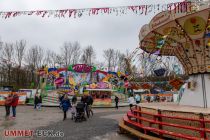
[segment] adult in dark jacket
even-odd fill
[[[92,105],[93,103],[93,97],[90,95],[88,95],[87,98],[87,105],[86,112],[88,112],[88,117],[88,119],[90,114],[89,113],[91,113],[93,117]]]
[[[62,101],[64,97],[64,94],[61,95],[60,93],[58,99],[59,97],[59,105],[60,103],[59,107],[61,110],[62,106]]]
[[[16,116],[16,108],[18,104],[19,98],[19,97],[15,91],[13,94],[13,97],[11,105],[12,106],[13,118],[17,117]]]
[[[82,103],[87,104],[87,95],[83,95],[81,98],[81,102],[84,102]]]
[[[82,97],[81,98],[81,102],[84,103],[85,107],[84,105],[84,109],[88,118],[89,118],[88,105],[88,93],[84,93]]]
[[[37,109],[37,106],[39,102],[39,98],[38,93],[36,93],[34,99],[34,109]]]
[[[72,104],[76,104],[77,100],[77,98],[75,94],[72,98]]]
[[[88,95],[87,98],[87,103],[88,105],[92,105],[93,103],[93,99],[91,95]]]
[[[119,99],[116,95],[115,97],[115,108],[118,109],[118,105]]]
[[[38,100],[38,105],[37,103],[38,109],[41,109],[42,101],[42,97],[43,96],[39,95]]]
[[[67,116],[66,115],[67,112],[71,106],[71,104],[67,94],[65,94],[63,99],[61,103],[62,104],[62,108],[64,113],[64,117],[63,120],[65,120]]]

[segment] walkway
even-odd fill
[[[94,116],[90,118],[85,122],[76,123],[69,118],[65,121],[62,121],[63,117],[62,111],[58,108],[54,107],[49,108],[49,107],[42,108],[42,110],[35,110],[30,106],[18,106],[17,111],[17,118],[14,120],[5,120],[4,115],[4,107],[1,106],[0,109],[1,114],[0,115],[0,137],[4,140],[54,140],[79,140],[83,139],[92,140],[134,140],[134,138],[129,136],[124,135],[120,135],[117,133],[118,129],[118,122],[127,111],[128,109],[126,106],[117,110],[113,108],[99,109],[94,109]],[[60,138],[44,137],[24,138],[13,138],[3,137],[4,130],[52,130],[55,132],[59,131],[64,133],[64,137]],[[70,112],[67,116],[70,117]]]

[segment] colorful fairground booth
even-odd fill
[[[90,92],[88,93],[93,97],[94,101],[93,105],[96,106],[112,106],[113,101],[115,97],[117,90],[112,89],[112,84],[111,84],[107,82],[101,82],[97,83],[94,83],[89,85],[86,90]]]
[[[67,68],[49,68],[45,67],[45,68],[39,70],[38,72],[40,76],[40,88],[42,89],[42,93],[44,93],[45,94],[47,99],[52,97],[55,98],[59,96],[60,95],[55,95],[55,93],[60,94],[68,94],[70,97],[74,95],[81,97],[86,89],[94,98],[94,106],[111,106],[113,101],[114,95],[117,95],[120,99],[120,101],[125,100],[125,95],[123,95],[124,87],[124,74],[120,72],[108,72],[100,70],[97,70],[95,66],[91,66],[84,64],[74,64],[76,65],[71,65]]]

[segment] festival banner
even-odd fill
[[[58,18],[72,18],[70,17],[76,18],[80,18],[83,16],[87,16],[106,15],[114,15],[118,16],[125,15],[129,13],[133,13],[137,15],[145,15],[162,12],[163,11],[167,11],[177,13],[184,13],[191,12],[193,9],[192,2],[186,1],[182,2],[180,2],[164,4],[160,4],[156,3],[157,4],[143,5],[124,6],[112,7],[92,8],[72,9],[49,10],[42,10],[22,11],[0,11],[0,18],[6,19],[11,18],[22,16],[36,16],[44,18],[47,17],[47,18],[51,17]],[[154,23],[154,25],[155,25],[159,23]]]

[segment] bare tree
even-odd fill
[[[56,58],[55,60],[56,56],[56,53],[53,51],[48,49],[45,54],[44,59],[44,64],[50,67],[55,67],[55,62]]]
[[[130,57],[131,54],[128,49],[126,49],[126,53],[125,54],[126,58]]]
[[[14,47],[12,43],[5,43],[4,47],[3,48],[3,58],[5,63],[7,67],[7,69],[8,81],[7,79],[9,86],[11,83],[11,69],[13,62],[12,61],[14,54]]]
[[[124,58],[125,60],[125,54],[124,53],[120,53],[119,55],[118,68],[119,71],[124,72],[125,70],[125,65],[126,67],[125,63]]]
[[[39,68],[43,66],[44,55],[44,51],[43,48],[42,48],[39,46],[36,45],[32,47],[28,50],[25,61],[27,62],[27,64],[31,66],[35,69],[35,68]]]
[[[41,68],[44,64],[43,61],[44,63],[44,58],[45,52],[43,48],[39,46],[35,46],[37,51],[37,65],[36,63],[37,68]]]
[[[0,55],[1,57],[3,43],[0,38]]]
[[[114,58],[114,53],[115,53],[114,49],[111,49],[111,48],[107,50],[104,50],[104,55],[103,55],[105,59],[107,62],[108,66],[108,70],[111,70],[113,58]]]
[[[44,64],[47,64],[45,65],[50,66],[51,64],[51,60],[52,62],[51,57],[51,50],[47,49],[46,52],[44,59]]]
[[[25,40],[19,40],[21,41],[16,41],[15,48],[15,55],[16,59],[14,60],[17,60],[18,66],[18,68],[16,70],[16,82],[19,87],[20,81],[20,67],[21,69],[23,59],[25,54],[26,42]]]
[[[1,60],[2,62],[2,53],[3,49],[2,45],[3,47],[3,43],[0,39],[0,65],[2,64]]]
[[[26,44],[26,41],[24,40],[19,40],[21,41],[17,41],[15,45],[16,57],[16,58],[18,62],[18,67],[20,68],[22,64],[22,61],[24,56]]]
[[[55,64],[58,64],[60,68],[61,66],[62,68],[62,64],[65,64],[63,61],[63,60],[62,56],[58,55],[55,55],[55,57],[53,57]],[[65,66],[66,66],[67,65],[65,65]]]
[[[52,66],[55,67],[56,67],[56,64],[59,64],[60,68],[63,63],[63,60],[61,56],[58,54],[56,54],[53,50],[51,53]]]
[[[112,63],[113,69],[111,70],[115,71],[117,66],[118,66],[120,55],[120,51],[119,50],[115,50],[114,53]]]
[[[42,67],[43,66],[44,50],[39,46],[36,45],[32,47],[28,50],[25,60],[27,62],[29,70],[30,70],[31,74],[31,82],[34,82],[34,79],[37,79],[38,80],[35,74],[36,70]],[[37,82],[38,84],[38,81]]]
[[[95,52],[92,46],[90,45],[86,47],[83,51],[83,53],[81,57],[81,62],[84,63],[88,64],[89,65],[93,65],[93,60],[95,57]]]
[[[65,66],[68,67],[71,63],[72,62],[73,54],[74,50],[72,49],[74,49],[72,43],[70,42],[65,42],[63,46],[61,48],[61,55],[63,59]]]
[[[79,58],[81,54],[81,49],[79,48],[81,48],[79,43],[77,41],[73,43],[73,52],[72,56],[73,54],[72,59],[72,64],[74,64],[78,63]]]
[[[65,65],[67,68],[70,64],[74,64],[78,63],[79,58],[80,58],[81,53],[81,49],[79,48],[81,48],[79,42],[78,43],[77,41],[73,43],[69,42],[65,42],[63,46],[61,48],[61,55]]]
[[[49,67],[56,67],[56,64],[59,64],[60,68],[63,63],[63,57],[62,59],[61,55],[57,54],[53,51],[51,50],[47,50],[45,54],[44,60],[44,64],[48,66]]]

